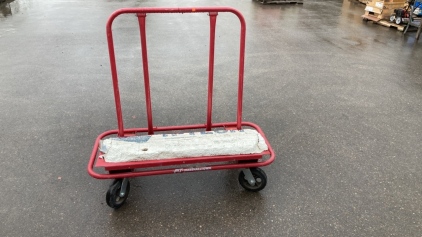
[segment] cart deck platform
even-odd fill
[[[108,138],[101,141],[99,150],[103,153],[102,158],[107,162],[125,162],[136,161],[159,160],[175,158],[196,157],[224,155],[256,154],[268,149],[264,139],[257,131],[248,129],[242,130],[223,130],[196,132],[163,134],[123,137]]]

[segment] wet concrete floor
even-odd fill
[[[404,36],[399,31],[361,20],[365,5],[349,0],[305,1],[303,5],[262,5],[253,1],[186,1],[113,0],[91,1],[16,0],[3,3],[0,18],[0,185],[2,200],[0,204],[0,236],[419,236],[422,231],[422,145],[422,91],[421,42],[415,41],[414,32]],[[216,171],[138,178],[131,181],[131,192],[125,206],[115,212],[105,204],[105,193],[110,182],[91,178],[86,171],[87,162],[96,136],[116,126],[105,30],[105,23],[111,12],[122,7],[163,6],[193,6],[233,6],[244,14],[247,24],[244,120],[255,122],[262,127],[277,154],[277,160],[270,166],[264,168],[268,177],[268,186],[259,193],[248,193],[239,186],[237,179],[238,171]],[[151,15],[147,17],[149,51],[155,125],[205,123],[208,28],[207,15]],[[124,15],[114,26],[117,57],[126,127],[145,126],[143,95],[140,79],[142,75],[136,18]],[[238,22],[232,15],[220,14],[217,21],[216,76],[214,122],[235,121],[235,84],[238,48]]]

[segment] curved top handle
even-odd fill
[[[114,19],[119,15],[127,13],[193,13],[216,12],[230,12],[234,14],[238,17],[241,22],[241,27],[245,27],[245,20],[242,14],[236,9],[229,7],[179,7],[175,8],[167,7],[147,7],[145,8],[124,8],[117,10],[111,14],[108,20],[107,25],[111,25]]]

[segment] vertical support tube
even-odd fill
[[[150,86],[149,77],[148,62],[147,51],[146,32],[145,21],[146,17],[146,13],[139,13],[137,14],[140,30],[141,46],[142,52],[143,70],[144,78],[144,82],[146,101],[147,118],[148,124],[148,134],[150,135],[154,134],[153,127],[153,121],[152,112],[151,99]]]
[[[419,39],[421,33],[422,27],[422,22],[420,22],[418,28],[416,35],[416,40],[420,40]]]
[[[210,19],[210,45],[209,62],[209,66],[208,87],[208,99],[207,112],[207,116],[206,131],[210,131],[212,126],[212,111],[213,89],[213,85],[214,63],[215,41],[216,16],[217,18],[218,13],[216,12],[211,12],[209,13]]]
[[[243,91],[244,71],[245,51],[245,46],[246,28],[246,24],[244,19],[242,15],[238,15],[241,24],[240,41],[240,47],[239,68],[239,72],[238,93],[238,98],[237,119],[237,130],[241,130],[242,115]]]
[[[108,47],[110,59],[110,63],[112,78],[113,87],[115,100],[118,129],[118,136],[121,137],[124,135],[124,128],[122,112],[118,83],[118,79],[116,61],[115,56],[113,39],[112,30],[112,20],[108,20],[106,28],[107,35]]]

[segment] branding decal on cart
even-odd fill
[[[146,143],[150,140],[151,136],[152,135],[147,135],[145,136],[137,136],[125,137],[121,137],[111,138],[111,140],[120,141],[128,142],[139,143]]]
[[[211,167],[202,167],[198,168],[187,168],[175,169],[174,172],[175,173],[193,172],[198,171],[202,171],[211,170]]]
[[[225,130],[207,131],[196,132],[182,133],[166,134],[162,134],[162,137],[168,137],[185,136],[189,135],[194,136],[202,135],[215,134],[233,133],[242,133],[244,132],[243,128],[242,130]]]

